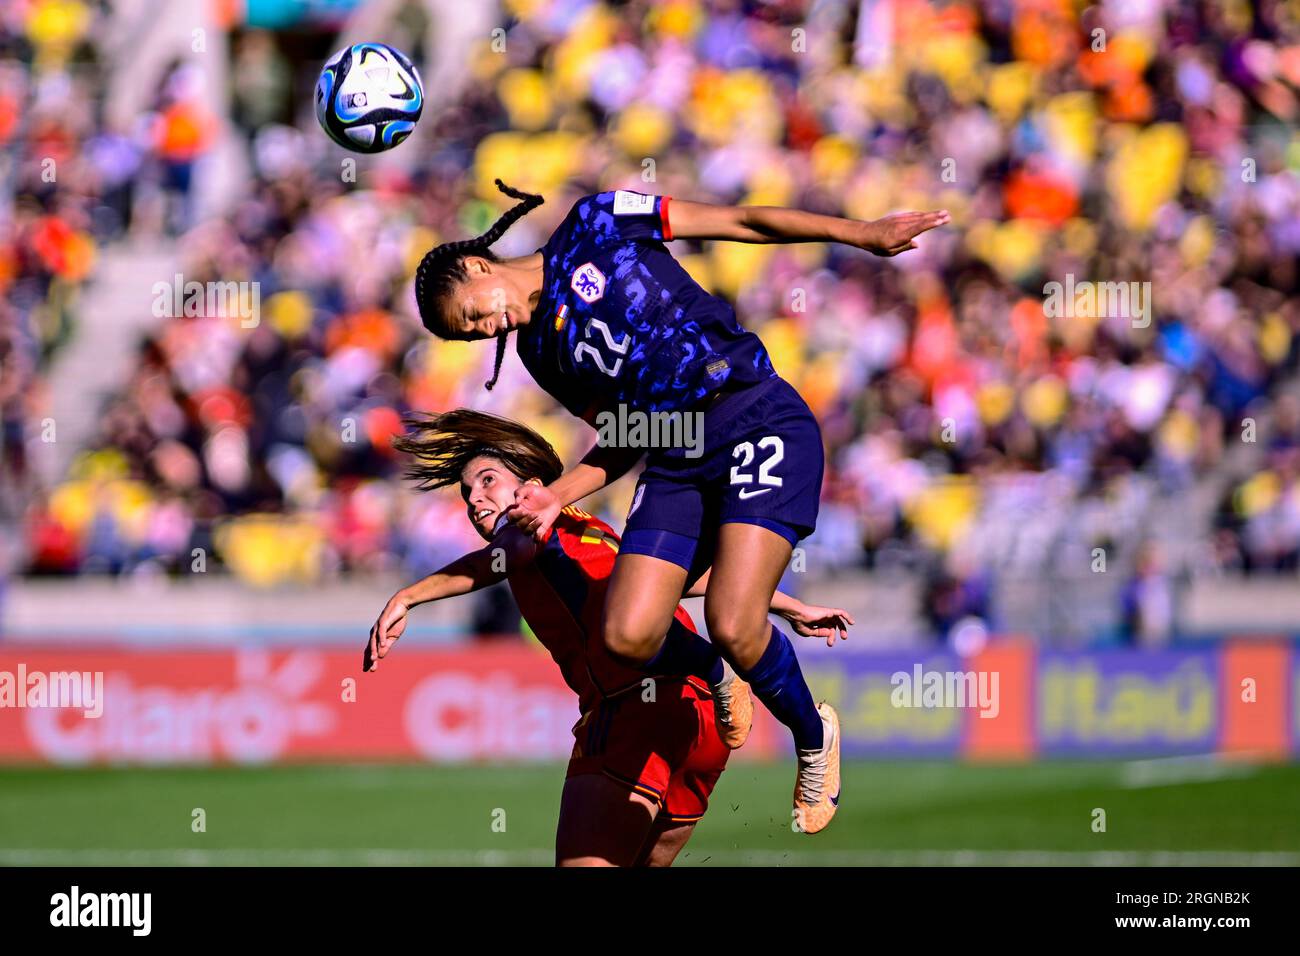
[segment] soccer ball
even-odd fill
[[[424,92],[418,72],[405,55],[383,43],[359,43],[337,52],[324,65],[316,86],[315,103],[318,121],[330,138],[340,145],[356,152],[375,153],[393,148],[409,136],[422,113]]]

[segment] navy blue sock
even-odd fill
[[[754,694],[778,720],[791,730],[797,747],[801,749],[815,749],[823,746],[823,724],[810,691],[804,679],[791,642],[780,630],[773,626],[768,646],[757,664],[746,672],[737,668],[738,675],[749,684]]]
[[[717,649],[712,643],[686,627],[674,617],[659,652],[648,661],[641,665],[639,669],[665,675],[682,677],[696,676],[708,682],[711,686],[720,682],[724,674],[723,661]]]

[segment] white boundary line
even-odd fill
[[[1240,760],[1224,759],[1221,755],[1210,753],[1130,761],[1121,766],[1120,773],[1120,786],[1125,789],[1139,789],[1200,783],[1253,776],[1258,772],[1259,766]]]
[[[842,849],[777,851],[713,850],[700,848],[679,859],[679,865],[762,866],[845,866],[1000,867],[1087,866],[1091,867],[1264,866],[1300,867],[1300,852],[1273,851],[1139,851],[855,850]],[[479,850],[339,849],[143,849],[139,850],[34,848],[30,849],[0,849],[0,866],[479,866],[550,866],[554,862],[552,849]]]

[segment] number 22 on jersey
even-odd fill
[[[620,340],[615,340],[607,324],[599,318],[590,318],[584,330],[584,341],[579,342],[574,348],[573,353],[575,364],[581,364],[584,357],[589,357],[603,374],[613,377],[618,375],[631,343],[630,333],[625,333]],[[589,341],[595,329],[604,343],[598,342],[594,347]],[[612,365],[606,362],[606,357],[613,357]]]
[[[732,459],[741,459],[740,464],[732,466],[730,473],[730,485],[753,486],[756,482],[761,488],[741,487],[736,494],[742,499],[752,498],[782,486],[783,482],[782,478],[772,474],[772,470],[784,459],[784,443],[779,436],[767,436],[758,441],[757,448],[761,451],[771,451],[759,466],[756,477],[747,471],[755,459],[755,444],[748,441],[740,443],[733,448]]]

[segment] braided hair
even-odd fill
[[[476,238],[445,243],[435,247],[425,254],[417,269],[415,281],[416,299],[422,322],[429,331],[443,339],[463,339],[464,335],[448,324],[443,306],[457,284],[469,278],[464,266],[465,256],[478,256],[495,263],[501,260],[489,249],[513,223],[544,202],[543,196],[523,192],[508,186],[498,178],[494,183],[500,191],[519,202],[500,216],[488,230]],[[498,336],[496,356],[492,378],[485,386],[489,391],[496,385],[506,353],[507,331],[502,331]]]

